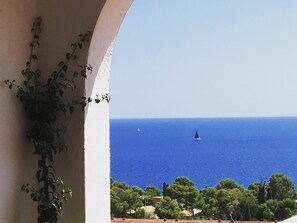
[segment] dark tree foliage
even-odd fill
[[[266,185],[265,187],[266,182],[262,183],[262,181],[259,186],[258,197],[258,204],[260,205],[266,202],[267,198],[267,194]]]
[[[207,219],[212,219],[218,212],[218,200],[217,198],[218,194],[218,190],[215,188],[203,188],[205,189],[201,190],[202,200],[201,199],[202,204],[200,216],[202,216]]]
[[[160,190],[157,187],[150,185],[146,187],[144,193],[144,204],[147,205],[153,205],[154,203],[152,198],[155,197],[159,197],[161,194]]]
[[[168,186],[167,191],[167,195],[173,199],[176,200],[179,206],[182,210],[186,210],[191,212],[193,217],[194,213],[194,209],[198,209],[200,206],[201,195],[197,189],[192,181],[185,177],[179,177],[175,179],[173,183]]]
[[[141,196],[144,195],[144,191],[140,188],[136,186],[134,186],[133,185],[132,190],[137,193]]]
[[[195,187],[192,181],[185,177],[178,177],[169,185],[163,182],[163,195],[166,194],[166,197],[157,202],[155,213],[161,218],[184,218],[187,216],[182,212],[192,213],[186,218],[199,219],[211,219],[234,220],[248,221],[259,220],[268,220],[272,221],[285,219],[297,214],[297,206],[295,200],[295,191],[294,186],[289,178],[282,174],[275,174],[271,176],[269,183],[256,182],[249,185],[247,190],[233,180],[229,179],[222,180],[215,187],[209,188],[205,188],[200,191]],[[145,191],[144,195],[153,188],[156,190],[153,186],[148,186]],[[119,187],[124,188],[128,187],[123,183],[118,183]],[[275,196],[275,199],[272,199],[267,196],[268,192]],[[200,210],[197,214],[193,211],[198,209]],[[142,199],[146,201],[147,197],[145,195]],[[118,205],[121,209],[125,204]]]
[[[268,185],[268,195],[270,199],[274,199],[281,200],[286,198],[295,199],[296,199],[296,192],[293,184],[290,178],[280,173],[276,173],[278,174],[274,174],[270,177]]]
[[[162,189],[163,200],[167,195],[167,189],[169,185],[165,182],[163,182],[163,191]]]
[[[152,197],[156,196],[160,196],[161,194],[160,190],[156,187],[151,185],[150,185],[146,187],[144,194],[147,196]]]
[[[219,184],[218,184],[214,187],[219,190],[222,189],[228,190],[230,189],[234,189],[236,188],[243,191],[244,189],[241,185],[237,184],[234,180],[230,179],[224,179],[220,181]]]
[[[141,195],[144,193],[140,188],[134,186],[132,187],[122,182],[113,182],[110,193],[111,197],[111,213],[112,217],[121,217],[144,218],[145,214],[143,210],[139,207],[143,206],[143,200]]]
[[[155,213],[157,214],[159,218],[165,218],[172,219],[179,218],[183,217],[181,210],[176,202],[169,197],[168,196],[163,199],[160,200],[156,205]]]

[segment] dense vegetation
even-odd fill
[[[167,218],[172,219],[177,218],[239,220],[282,220],[297,214],[296,194],[294,186],[290,178],[282,174],[278,173],[272,175],[268,182],[256,182],[249,185],[247,189],[236,183],[234,180],[228,179],[221,180],[215,187],[198,190],[190,179],[183,177],[177,177],[170,185],[163,182],[163,196],[155,205],[155,213],[160,218]],[[115,182],[111,181],[111,216],[113,217],[150,218],[141,207],[147,205],[153,205],[152,197],[161,195],[160,191],[154,186],[149,186],[144,190],[135,186],[131,187],[123,182]]]

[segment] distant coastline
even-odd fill
[[[119,118],[115,118],[111,117],[110,120],[155,120],[172,119],[293,119],[297,118],[297,116],[237,116],[239,117],[235,116],[217,117],[212,117],[213,116],[209,117],[130,117],[132,118],[127,117]]]

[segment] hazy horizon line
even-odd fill
[[[124,117],[120,118],[116,117],[117,118],[111,118],[110,116],[110,120],[127,120],[127,119],[131,120],[149,119],[234,119],[238,118],[242,119],[247,118],[245,119],[254,118],[262,118],[260,119],[269,118],[297,118],[297,114],[296,116],[212,116],[206,117],[208,116],[200,117]]]

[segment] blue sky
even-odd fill
[[[111,101],[110,106],[110,118],[159,118],[190,117],[248,117],[283,116],[297,116],[297,1],[289,0],[183,0],[151,0],[147,1],[135,0],[127,14],[117,38],[114,50],[111,73],[110,88]]]

